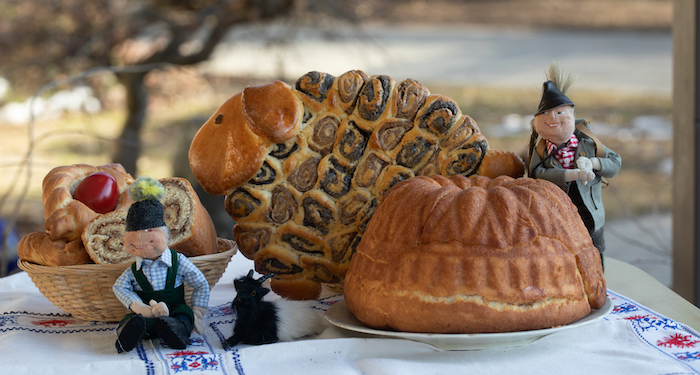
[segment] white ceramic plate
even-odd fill
[[[457,334],[432,334],[410,333],[372,329],[361,324],[348,309],[345,301],[340,301],[329,308],[325,314],[325,318],[332,324],[340,328],[356,332],[384,337],[406,339],[426,343],[440,349],[449,350],[477,350],[481,349],[514,347],[528,344],[548,335],[565,330],[572,329],[598,321],[612,311],[614,305],[608,297],[605,304],[601,309],[593,310],[589,315],[574,323],[567,325],[553,328],[527,331],[499,333]]]

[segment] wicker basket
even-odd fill
[[[55,305],[79,319],[91,321],[119,321],[129,312],[113,294],[112,286],[116,280],[131,263],[108,265],[89,264],[83,265],[48,267],[20,260],[17,265],[27,273],[40,292]],[[200,270],[205,276],[211,288],[217,282],[224,272],[231,258],[237,251],[237,244],[231,240],[218,238],[219,253],[189,258]],[[186,301],[190,300],[192,289],[186,284]]]

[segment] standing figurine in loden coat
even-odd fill
[[[584,119],[576,119],[574,113],[574,102],[564,95],[573,81],[571,76],[563,77],[555,63],[549,69],[547,81],[543,83],[542,96],[532,123],[532,131],[528,152],[529,161],[528,168],[529,177],[546,179],[556,184],[566,192],[578,209],[579,213],[591,236],[595,247],[599,250],[602,262],[605,248],[604,228],[605,214],[601,191],[601,186],[607,183],[604,179],[614,177],[621,168],[621,156],[601,143],[599,139],[591,132],[588,121]]]
[[[189,345],[191,332],[194,327],[199,334],[203,333],[202,318],[208,306],[210,291],[208,281],[201,271],[183,255],[168,248],[169,230],[164,221],[164,211],[160,200],[165,192],[161,183],[149,177],[141,177],[134,182],[130,188],[129,193],[134,202],[129,209],[126,220],[126,231],[124,237],[124,249],[138,259],[114,282],[113,290],[116,296],[123,305],[132,311],[120,323],[117,329],[116,349],[119,353],[132,351],[142,339],[160,338],[172,349],[184,349]],[[183,281],[193,288],[191,308],[186,302]]]

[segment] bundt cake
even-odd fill
[[[376,328],[410,332],[439,333],[469,333],[506,332],[547,328],[575,322],[606,303],[606,287],[600,257],[573,203],[560,188],[548,181],[502,176],[494,179],[478,176],[467,178],[456,174],[450,178],[439,176],[413,178],[393,186],[378,206],[353,257],[345,278],[344,293],[348,309],[365,325]]]

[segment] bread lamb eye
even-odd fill
[[[221,124],[223,120],[223,116],[224,115],[220,114],[217,116],[216,117],[214,121],[215,124]]]

